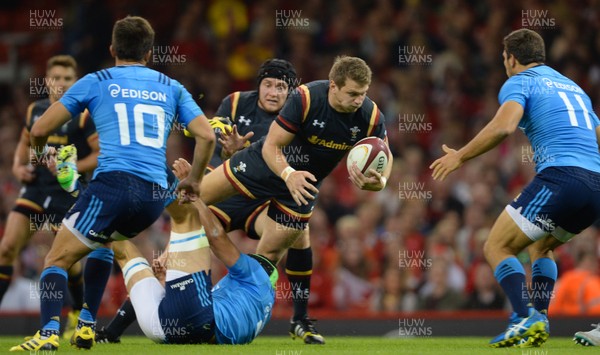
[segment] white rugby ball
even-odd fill
[[[364,175],[369,169],[373,169],[381,174],[387,167],[390,157],[390,150],[383,140],[377,137],[366,137],[356,143],[349,153],[347,159],[347,169],[350,170],[354,162],[356,162],[357,166]]]

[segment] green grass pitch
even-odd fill
[[[327,337],[325,346],[305,345],[297,339],[293,340],[288,337],[258,337],[252,344],[240,346],[219,345],[165,345],[155,344],[146,338],[141,337],[124,337],[121,344],[96,344],[89,353],[108,354],[138,354],[143,355],[158,354],[162,355],[171,354],[260,354],[283,355],[334,354],[358,354],[362,355],[385,354],[463,354],[467,355],[490,354],[547,355],[578,354],[588,354],[597,353],[598,349],[593,347],[585,347],[574,344],[570,338],[551,337],[546,344],[539,348],[518,349],[512,348],[494,349],[487,347],[488,338],[478,337],[420,337],[400,339],[373,337]],[[21,342],[23,338],[3,336],[0,339],[0,353],[6,353],[10,347]],[[82,354],[81,350],[72,349],[67,341],[62,341],[58,353],[71,353],[75,352]],[[51,354],[43,351],[35,355]]]

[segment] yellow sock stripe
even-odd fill
[[[305,276],[312,275],[312,269],[307,271],[293,271],[286,268],[285,271],[287,275],[298,276]]]
[[[0,273],[0,279],[6,280],[10,280],[11,279],[11,275],[5,274]]]

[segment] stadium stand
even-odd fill
[[[442,183],[431,181],[428,165],[441,154],[440,145],[461,146],[490,119],[498,106],[496,94],[506,77],[499,54],[503,35],[524,25],[540,32],[547,42],[548,64],[576,81],[590,96],[597,109],[600,105],[600,8],[592,2],[558,2],[554,4],[536,0],[522,2],[484,1],[395,1],[341,0],[304,2],[255,0],[150,2],[141,0],[122,2],[116,0],[73,2],[66,6],[58,0],[22,2],[11,0],[0,3],[0,137],[0,236],[19,187],[11,173],[12,158],[28,104],[41,96],[35,79],[43,77],[45,58],[58,53],[72,54],[80,64],[81,75],[109,65],[107,27],[125,14],[138,14],[151,20],[157,34],[151,66],[183,82],[210,118],[227,92],[254,88],[254,70],[265,58],[281,57],[293,62],[303,83],[326,77],[333,58],[340,53],[364,57],[375,73],[368,95],[383,106],[395,166],[386,189],[379,194],[360,191],[350,184],[343,165],[323,183],[319,203],[310,224],[315,263],[310,304],[311,313],[318,318],[339,318],[350,313],[377,320],[383,316],[396,321],[408,312],[443,308],[442,313],[428,313],[428,317],[440,317],[461,309],[496,309],[489,316],[500,320],[497,301],[484,303],[475,292],[498,293],[497,285],[481,285],[482,244],[494,218],[533,175],[532,152],[523,135],[513,135],[497,149],[473,161]],[[51,235],[38,235],[21,256],[16,279],[0,310],[2,317],[36,309],[30,305],[18,302],[21,294],[35,302],[35,284]],[[161,255],[169,229],[168,218],[163,218],[135,242],[149,258]],[[111,317],[126,295],[120,273],[116,271],[109,282],[100,313]],[[568,244],[557,251],[559,276],[574,268],[578,249]],[[275,317],[289,318],[291,297],[284,277],[279,284]],[[169,158],[191,157],[190,143],[179,131],[170,139]],[[591,235],[587,248],[595,253],[593,273],[598,274],[598,227],[585,231]],[[239,234],[236,239],[243,250],[250,250],[254,243]],[[330,334],[328,326],[321,326],[323,333]]]

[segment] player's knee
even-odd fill
[[[489,239],[485,241],[483,247],[483,253],[486,260],[490,260],[491,256],[493,255],[494,249],[493,243],[491,243]]]
[[[6,240],[2,240],[2,243],[0,243],[0,265],[4,265],[8,263],[12,264],[12,263],[16,258],[20,251],[18,246],[14,243],[10,243],[6,237]]]
[[[552,248],[548,245],[544,245],[537,243],[533,243],[535,244],[530,245],[528,249],[529,254],[531,259],[534,260],[541,258],[547,257],[551,257],[552,255]]]
[[[297,249],[305,249],[310,247],[310,238],[308,232],[308,230],[305,230],[296,240],[292,246],[292,248]]]

